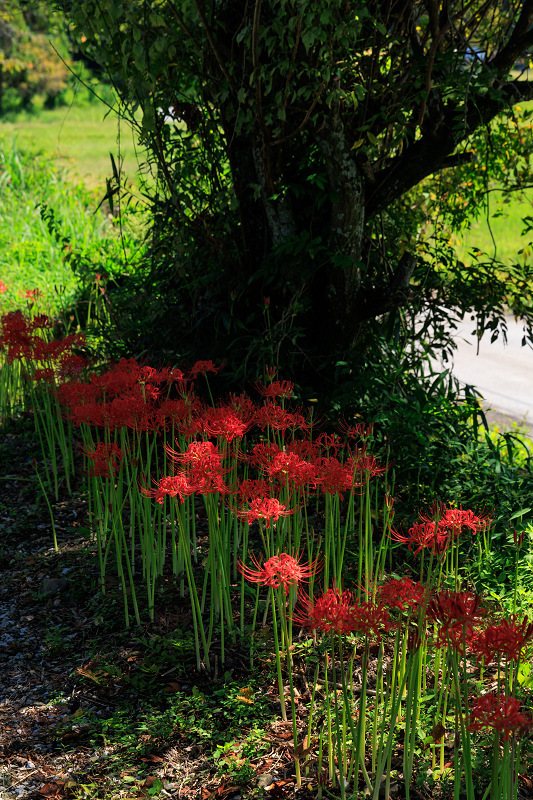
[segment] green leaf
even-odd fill
[[[307,51],[314,44],[315,40],[315,34],[313,30],[306,30],[302,35],[302,42]]]

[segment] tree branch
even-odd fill
[[[524,0],[519,17],[511,34],[507,42],[504,46],[494,57],[490,62],[490,66],[495,68],[498,72],[503,73],[511,69],[518,57],[522,55],[525,49],[533,43],[533,33],[531,30],[533,23],[533,0]]]
[[[201,6],[200,0],[194,0],[195,6],[205,31],[209,44],[217,62],[221,72],[227,81],[234,94],[237,94],[238,88],[227,70],[223,59],[218,48]]]
[[[375,182],[371,185],[367,185],[367,220],[385,208],[426,177],[442,169],[450,166],[448,159],[454,157],[454,151],[458,145],[482,125],[487,124],[502,111],[520,102],[533,99],[533,83],[522,81],[513,81],[502,85],[495,91],[470,99],[463,117],[464,121],[461,131],[457,131],[455,124],[457,109],[456,104],[448,104],[435,127],[428,126],[429,132],[403,150],[401,154],[394,158],[383,169],[374,171]]]

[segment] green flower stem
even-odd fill
[[[280,696],[281,712],[283,721],[287,721],[287,716],[285,700],[281,667],[280,649],[279,644],[277,619],[276,618],[276,606],[274,592],[274,590],[271,586],[270,591],[272,610],[273,627],[276,661],[276,665],[278,681],[278,688]]]
[[[32,463],[37,478],[44,497],[50,516],[52,529],[54,548],[55,551],[58,552],[58,546],[57,537],[54,518],[50,502],[44,486],[40,475],[38,471],[36,462],[33,459]]]
[[[293,680],[293,667],[291,647],[292,647],[292,629],[289,635],[286,612],[283,600],[285,597],[284,589],[281,585],[277,590],[273,590],[275,601],[277,602],[279,614],[282,625],[282,634],[285,643],[284,648],[287,658],[287,669],[288,673],[291,704],[291,710],[294,751],[298,746],[298,736],[296,716],[296,709]],[[295,755],[295,769],[297,786],[301,787],[301,779],[299,758]]]
[[[464,717],[461,706],[462,695],[459,676],[457,653],[450,648],[449,653],[452,670],[453,682],[455,691],[456,711],[456,718],[460,733],[462,756],[464,771],[466,794],[467,800],[474,800],[475,796],[473,783],[471,749],[471,738],[466,726]],[[457,768],[455,775],[455,782],[460,781],[460,772]],[[465,698],[465,703],[468,703],[468,693]],[[456,747],[456,754],[458,760],[459,755]]]
[[[328,674],[328,654],[326,651],[324,667],[325,681],[325,696],[326,708],[327,730],[329,777],[330,782],[334,784],[335,776],[333,744],[332,724],[331,715],[331,709]]]
[[[332,668],[334,703],[334,714],[338,764],[339,774],[339,780],[341,796],[341,800],[345,800],[346,794],[345,769],[344,767],[346,755],[346,742],[345,737],[341,737],[339,718],[339,707],[337,686],[336,669],[335,636],[332,635],[331,640]],[[344,673],[342,658],[341,660],[341,669]]]
[[[312,727],[314,715],[315,702],[315,698],[317,686],[319,671],[319,663],[317,663],[315,667],[315,671],[312,686],[312,690],[309,715],[307,735],[308,746],[310,747],[312,732]],[[309,767],[307,762],[305,769],[306,776],[309,774]],[[319,775],[320,773],[320,766],[319,768]]]

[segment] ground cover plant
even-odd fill
[[[496,798],[527,796],[531,759],[530,661],[533,626],[520,602],[518,577],[531,553],[532,533],[523,510],[503,522],[513,568],[507,575],[508,592],[504,603],[482,594],[480,575],[499,547],[491,511],[451,505],[444,496],[415,514],[397,511],[391,466],[373,456],[373,428],[360,420],[340,420],[336,431],[323,428],[315,413],[292,404],[293,384],[270,369],[254,387],[258,400],[244,393],[214,402],[212,388],[221,366],[205,360],[186,368],[151,367],[130,359],[97,366],[86,357],[81,333],[55,339],[52,320],[41,314],[13,311],[2,317],[2,399],[6,418],[26,408],[33,418],[40,457],[33,462],[35,480],[47,498],[54,525],[52,504],[75,490],[76,475],[85,474],[88,527],[94,558],[92,573],[103,622],[106,604],[122,612],[124,628],[174,667],[170,649],[184,652],[194,683],[184,699],[180,680],[174,688],[178,699],[163,710],[151,702],[136,711],[126,705],[105,719],[84,710],[76,723],[106,748],[118,737],[124,750],[162,759],[151,747],[165,748],[182,729],[210,744],[209,765],[221,778],[219,795],[258,791],[261,729],[276,717],[286,738],[283,771],[261,787],[265,796],[314,793],[345,797],[390,795]],[[124,680],[124,668],[95,655],[77,671],[83,679],[104,687]],[[142,635],[169,606],[179,606],[179,623],[161,639]],[[143,656],[144,681],[161,672],[159,658]],[[62,629],[50,627],[47,639],[49,650],[62,650]],[[164,780],[144,786],[155,794],[164,790]],[[223,674],[224,681],[211,693],[205,686]],[[83,793],[77,781],[64,792]],[[264,707],[264,695],[277,704]],[[239,681],[230,682],[237,665]]]

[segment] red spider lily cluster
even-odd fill
[[[489,528],[491,524],[490,516],[485,512],[476,514],[470,510],[452,508],[448,508],[443,504],[437,503],[428,514],[420,514],[419,521],[412,526],[406,536],[391,528],[390,532],[391,539],[408,545],[409,550],[414,550],[415,555],[419,553],[426,548],[439,555],[445,553],[453,543],[465,530],[470,531],[474,535]]]
[[[118,474],[123,456],[122,450],[115,443],[100,443],[93,449],[84,447],[83,451],[90,464],[88,475],[109,478]]]
[[[462,654],[466,646],[471,641],[474,631],[474,625],[486,615],[486,611],[482,606],[482,600],[480,596],[470,592],[459,592],[441,591],[430,601],[427,610],[427,620],[436,625],[437,632],[434,638],[435,646],[440,647],[451,646]]]
[[[470,647],[479,659],[483,658],[486,664],[503,657],[510,661],[519,662],[525,645],[533,640],[533,622],[530,622],[527,616],[519,623],[517,615],[513,615],[508,619],[503,619],[497,624],[490,625],[481,631],[474,632],[470,640]]]
[[[486,694],[473,700],[468,730],[475,731],[490,729],[501,732],[504,741],[515,735],[524,733],[533,727],[533,720],[530,716],[520,712],[521,702],[516,698],[502,694],[497,695],[491,694]]]
[[[299,603],[299,609],[292,614],[292,621],[304,627],[327,633],[346,634],[352,632],[354,621],[353,617],[354,601],[351,593],[348,589],[342,592],[335,588],[330,588],[323,595],[314,601],[301,592],[298,597]]]
[[[313,600],[303,593],[299,593],[298,598],[299,604],[291,618],[293,622],[307,628],[326,633],[334,633],[338,635],[351,634],[361,634],[376,640],[380,639],[382,635],[390,631],[392,627],[392,623],[389,611],[380,603],[361,602],[354,598],[349,590],[340,591],[336,588],[330,588],[321,596]]]
[[[23,359],[28,362],[33,362],[35,369],[40,364],[54,365],[61,375],[65,376],[80,370],[88,362],[80,356],[74,356],[72,352],[73,348],[79,348],[84,344],[85,338],[78,334],[71,334],[63,339],[50,341],[48,332],[53,328],[53,321],[47,316],[43,314],[37,315],[30,319],[24,316],[21,311],[17,310],[3,315],[0,321],[0,350],[4,350],[7,363],[11,365],[15,361]]]
[[[408,609],[415,610],[420,608],[426,599],[427,595],[427,589],[420,582],[416,582],[408,577],[404,577],[400,579],[392,578],[377,588],[376,597],[379,602],[391,609],[397,609],[403,611]]]
[[[59,400],[64,418],[80,429],[86,461],[104,590],[108,548],[115,547],[128,621],[129,601],[140,624],[136,598],[136,563],[141,555],[150,613],[153,619],[155,587],[170,552],[174,574],[185,575],[194,618],[198,670],[203,657],[207,668],[216,624],[220,625],[221,659],[224,663],[224,641],[245,633],[245,592],[241,593],[240,619],[232,607],[239,584],[235,583],[236,567],[247,581],[271,590],[280,701],[284,696],[279,640],[290,671],[293,624],[327,636],[335,660],[344,659],[342,636],[348,636],[354,658],[353,637],[364,638],[367,668],[370,641],[380,643],[379,659],[396,658],[389,698],[392,704],[395,690],[413,694],[422,687],[408,670],[422,652],[425,670],[434,658],[436,688],[440,680],[444,691],[453,665],[455,679],[462,663],[465,691],[457,684],[447,700],[462,717],[470,702],[469,671],[474,659],[485,664],[498,661],[498,689],[520,685],[516,667],[529,656],[533,642],[533,621],[512,615],[502,620],[493,619],[475,592],[443,590],[444,585],[459,585],[458,576],[444,573],[455,559],[440,558],[465,534],[473,536],[489,530],[489,515],[438,503],[421,514],[406,534],[390,528],[395,499],[384,495],[382,548],[392,541],[406,545],[415,555],[428,551],[439,558],[421,559],[419,582],[409,577],[381,578],[385,558],[372,556],[378,515],[368,513],[369,482],[387,470],[367,449],[373,426],[344,422],[337,433],[319,433],[316,416],[290,404],[296,389],[291,381],[275,380],[275,369],[268,370],[266,382],[254,385],[260,398],[257,402],[244,393],[208,406],[195,392],[195,381],[217,374],[222,366],[200,360],[187,371],[169,367],[153,368],[128,358],[90,375],[87,361],[75,352],[85,344],[82,335],[52,341],[52,321],[43,315],[27,319],[18,311],[1,318],[0,347],[9,365],[20,361],[20,372],[47,390],[34,393],[37,401],[54,397],[48,408],[57,413]],[[533,729],[533,721],[515,697],[502,694],[486,694],[474,700],[460,732],[494,730],[506,741]],[[342,587],[345,538],[357,530],[357,512],[366,525],[359,564],[358,595]],[[319,584],[322,559],[305,560],[300,549],[304,532],[315,556],[311,517],[323,520],[321,533],[324,544],[324,585]],[[244,561],[250,535],[261,539],[269,558]],[[197,535],[195,495],[204,497],[209,525]],[[408,715],[404,715],[404,747],[412,740],[407,735]],[[201,569],[205,570],[200,594],[196,585]],[[354,697],[343,711],[353,715]],[[365,704],[359,706],[359,720],[365,720]],[[388,741],[386,719],[380,741]],[[156,473],[163,458],[167,474]],[[343,696],[334,703],[348,702],[344,681]],[[312,515],[297,513],[312,504]],[[127,496],[129,511],[122,513]],[[515,546],[522,543],[515,531]],[[372,711],[381,713],[377,701]]]

